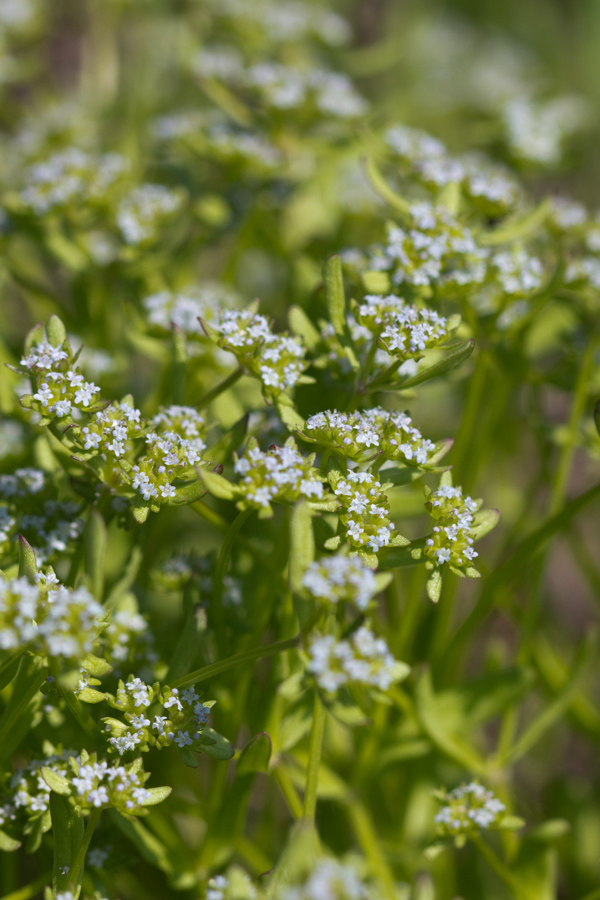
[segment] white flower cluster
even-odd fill
[[[117,225],[125,242],[130,245],[137,246],[144,245],[157,239],[161,230],[183,206],[183,196],[181,192],[159,184],[147,183],[135,188],[126,195],[119,205],[116,216]]]
[[[243,128],[221,115],[207,115],[195,110],[171,113],[157,118],[153,124],[153,134],[159,140],[165,142],[181,142],[200,154],[210,153],[212,157],[220,158],[226,161],[245,160],[260,168],[271,169],[281,164],[284,158],[281,152],[266,136],[255,130]]]
[[[133,441],[145,433],[140,411],[126,402],[110,404],[106,409],[96,412],[93,418],[82,428],[78,438],[84,450],[92,454],[100,453],[117,461],[123,459],[133,448]]]
[[[444,318],[428,307],[419,307],[407,303],[401,298],[395,295],[382,296],[376,295],[366,295],[358,310],[359,323],[366,327],[374,337],[384,344],[389,353],[404,360],[421,357],[423,351],[437,347],[448,339],[458,322]]]
[[[253,65],[245,66],[240,54],[228,47],[213,47],[202,50],[196,59],[195,70],[201,77],[221,79],[237,87],[255,92],[266,106],[276,110],[300,109],[310,104],[321,115],[343,118],[355,118],[365,114],[368,107],[367,101],[356,92],[350,79],[344,74],[316,68],[306,70],[272,61],[265,61]]]
[[[145,501],[166,502],[176,495],[176,489],[172,482],[176,480],[183,480],[196,477],[195,467],[199,463],[206,444],[200,436],[200,432],[204,425],[204,419],[194,408],[181,406],[172,406],[162,410],[150,421],[155,429],[146,435],[147,451],[131,469],[132,476],[131,481],[132,486],[142,497]]]
[[[296,385],[305,368],[305,349],[297,338],[284,334],[274,334],[267,319],[250,309],[245,311],[223,310],[216,327],[218,346],[235,354],[239,362],[260,379],[266,392],[273,394],[277,394]]]
[[[552,98],[545,102],[537,102],[528,97],[517,97],[505,105],[503,113],[509,147],[512,153],[517,159],[543,166],[555,166],[561,161],[564,141],[580,128],[587,115],[587,110],[580,97],[564,95]]]
[[[475,781],[448,792],[445,796],[445,804],[435,817],[435,822],[439,833],[444,836],[454,836],[474,833],[482,829],[497,828],[507,807],[491,792]]]
[[[101,205],[106,203],[111,190],[118,184],[129,169],[129,163],[123,156],[113,153],[97,156],[90,155],[76,148],[69,148],[41,162],[36,163],[26,170],[25,175],[26,186],[20,193],[21,204],[36,216],[43,216],[52,210],[70,207],[76,210],[84,205]]]
[[[6,581],[0,581],[0,650],[26,650],[53,658],[79,660],[91,652],[97,639],[99,623],[104,614],[104,609],[84,587],[72,591],[63,586],[50,585],[51,590],[47,590],[44,584],[31,584],[25,577]]]
[[[561,196],[555,196],[551,198],[551,206],[549,220],[550,224],[561,234],[572,233],[574,232],[582,236],[586,225],[588,221],[588,212],[586,208],[583,204]]]
[[[323,444],[333,446],[349,458],[358,460],[379,451],[388,459],[394,459],[410,465],[427,465],[437,448],[435,444],[422,436],[420,432],[413,424],[409,415],[402,412],[388,411],[381,408],[374,408],[350,413],[343,413],[336,411],[327,411],[313,415],[306,422],[305,430],[309,438]]]
[[[157,655],[153,648],[154,637],[145,618],[138,613],[125,610],[118,610],[112,613],[109,624],[102,634],[101,638],[103,645],[103,656],[109,662],[120,664],[125,662],[142,664],[147,663],[152,664],[157,661]]]
[[[194,745],[207,722],[214,701],[202,702],[193,687],[180,692],[167,686],[162,687],[157,683],[151,687],[138,678],[132,677],[126,683],[120,682],[116,697],[106,695],[109,703],[124,714],[125,722],[112,718],[104,718],[105,730],[110,733],[109,743],[113,751],[120,755],[133,750],[147,751],[150,746],[161,748],[174,743],[181,748]],[[154,704],[162,705],[162,716],[155,711],[150,717],[148,710]]]
[[[282,896],[282,900],[375,900],[379,897],[370,886],[365,884],[353,865],[332,859],[322,859],[315,866],[303,885],[287,888]]]
[[[305,458],[299,453],[293,438],[289,438],[283,447],[272,446],[267,452],[261,451],[255,442],[249,444],[245,456],[237,460],[234,466],[234,472],[242,477],[237,488],[242,497],[238,504],[241,509],[252,508],[270,511],[272,502],[294,503],[301,497],[311,500],[322,500],[324,491],[322,480],[313,466],[314,456]]]
[[[501,215],[514,208],[521,199],[522,192],[519,185],[508,170],[477,153],[460,158],[451,157],[443,143],[424,132],[403,126],[395,126],[386,131],[386,143],[400,161],[403,173],[433,192],[437,191],[451,183],[460,184],[465,195],[479,211],[487,215]]]
[[[491,255],[489,263],[490,276],[496,280],[502,292],[512,298],[528,296],[541,288],[543,281],[544,270],[541,262],[537,257],[532,256],[522,247],[517,246],[509,250],[500,251]]]
[[[359,557],[336,556],[324,557],[310,565],[303,576],[302,583],[309,595],[323,604],[351,603],[361,610],[365,610],[377,592],[377,588],[374,574]]]
[[[143,306],[146,312],[148,322],[169,332],[172,323],[188,335],[202,335],[203,331],[199,321],[200,318],[210,323],[216,320],[223,305],[234,305],[237,301],[237,296],[229,286],[208,282],[198,286],[194,286],[175,292],[165,290],[149,296],[143,300]]]
[[[378,479],[374,475],[364,472],[349,472],[346,477],[339,478],[332,482],[333,491],[343,508],[339,519],[345,530],[347,539],[354,548],[370,548],[374,553],[382,548],[394,543],[393,531],[396,527],[389,519],[390,507],[386,496]]]
[[[346,20],[331,10],[297,0],[253,0],[252,4],[244,0],[210,0],[211,13],[216,16],[233,19],[255,24],[274,41],[301,42],[313,36],[330,46],[338,47],[348,43],[351,37],[351,28]]]
[[[23,768],[16,771],[9,780],[7,792],[0,803],[0,829],[9,824],[17,823],[24,818],[30,821],[39,818],[49,811],[50,788],[41,776],[42,767],[50,767],[58,773],[65,775],[68,771],[67,766],[68,760],[71,756],[75,755],[73,751],[65,751],[61,753],[52,755],[40,760],[33,759]]]
[[[141,757],[129,764],[112,766],[105,760],[98,761],[95,754],[88,757],[87,753],[82,753],[80,757],[73,757],[69,759],[70,772],[61,778],[66,782],[65,786],[84,815],[95,809],[113,808],[125,815],[137,815],[143,807],[155,804],[168,795],[169,790],[164,788],[148,790],[143,786],[151,774],[143,771]]]
[[[599,257],[587,256],[582,258],[571,261],[566,268],[564,279],[567,284],[578,286],[589,286],[595,289],[600,289],[600,261]]]
[[[10,556],[16,551],[16,539],[18,534],[23,534],[35,550],[38,562],[45,562],[72,548],[73,543],[82,533],[85,522],[78,516],[79,506],[73,502],[55,500],[49,495],[52,490],[51,481],[43,470],[32,468],[21,468],[10,474],[0,475],[0,501],[5,501],[0,507],[0,554]]]
[[[45,419],[73,417],[76,412],[88,412],[96,408],[97,404],[95,397],[100,392],[100,388],[92,382],[87,382],[82,374],[73,370],[64,373],[60,372],[48,372],[44,378],[39,378],[39,388],[33,395],[33,401],[29,407],[39,412]]]
[[[461,225],[446,208],[422,201],[411,205],[409,211],[410,223],[405,229],[395,225],[389,226],[387,245],[374,248],[370,262],[370,269],[390,272],[393,283],[411,285],[417,287],[436,285],[440,286],[467,287],[482,284],[486,274],[485,253],[478,245],[470,229]]]
[[[338,640],[332,635],[317,635],[310,641],[307,668],[322,689],[332,693],[349,684],[360,684],[377,688],[383,691],[388,690],[391,685],[401,677],[396,661],[390,652],[385,640],[377,637],[367,626],[362,626],[347,640]]]
[[[474,539],[472,531],[474,526],[474,515],[482,503],[475,501],[470,497],[463,495],[461,488],[442,485],[439,489],[431,494],[426,505],[435,522],[432,536],[426,540],[425,554],[439,566],[449,562],[451,566],[468,566],[478,555],[473,548]]]

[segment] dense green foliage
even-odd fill
[[[338,8],[294,0],[0,0],[0,192],[1,377],[0,382],[0,890],[2,900],[141,900],[177,896],[190,900],[545,900],[600,897],[598,554],[600,391],[600,215],[555,186],[592,167],[585,154],[595,128],[593,91],[564,81],[532,49],[473,19],[434,14],[428,4],[341,3]],[[544,29],[553,55],[550,3]]]

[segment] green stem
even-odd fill
[[[353,802],[349,805],[348,810],[356,836],[365,856],[369,861],[373,870],[385,891],[384,896],[391,898],[398,896],[394,876],[389,867],[381,847],[381,843],[368,812],[364,805],[354,797]]]
[[[103,809],[99,808],[93,810],[90,815],[86,827],[81,844],[78,850],[73,864],[69,872],[69,884],[74,890],[78,880],[79,874],[83,869],[88,848],[95,829]]]
[[[226,574],[232,548],[238,532],[254,510],[248,509],[241,511],[229,527],[222,544],[217,561],[213,581],[212,603],[210,609],[214,625],[218,648],[222,653],[225,645],[225,627],[223,601],[224,578]]]
[[[6,755],[6,750],[9,746],[7,740],[15,724],[25,712],[31,701],[46,679],[46,671],[45,670],[35,674],[25,690],[21,694],[18,700],[13,708],[8,707],[0,723],[0,760]]]
[[[299,634],[294,637],[250,650],[240,652],[228,658],[201,668],[173,682],[172,687],[185,688],[222,673],[243,663],[271,656],[295,647],[299,644],[301,637]]]
[[[525,897],[529,900],[537,900],[530,894],[524,892],[522,882],[510,872],[510,871],[491,848],[479,835],[475,835],[471,839],[473,843],[487,863],[510,890],[514,893],[515,897],[523,898]]]
[[[188,507],[207,522],[222,533],[226,533],[230,526],[226,519],[225,519],[201,500],[197,500]],[[243,534],[238,537],[239,544],[250,552],[260,564],[268,568],[273,568],[271,559],[267,557],[255,546],[253,542],[247,539]]]
[[[24,649],[19,649],[8,654],[0,663],[0,679],[5,671],[9,669],[24,653]]]
[[[483,396],[487,373],[487,356],[481,350],[476,361],[474,371],[470,380],[466,404],[452,451],[454,483],[461,482],[469,482],[463,484],[466,492],[472,482],[472,477],[468,478],[465,468],[466,461],[470,458],[473,452],[473,442],[478,420],[481,414]]]
[[[196,406],[199,408],[204,408],[217,397],[235,384],[244,373],[244,368],[241,365],[228,376],[208,391],[197,401]]]
[[[98,726],[72,690],[61,685],[60,679],[59,665],[57,659],[50,660],[50,670],[54,683],[61,695],[71,713],[80,725],[88,737],[96,739],[100,736],[100,730]]]
[[[310,741],[303,812],[304,819],[314,824],[315,818],[317,799],[318,780],[321,757],[325,720],[325,709],[317,691],[315,691],[314,698],[313,717]]]

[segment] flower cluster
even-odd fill
[[[453,567],[468,566],[478,555],[472,546],[475,539],[473,535],[474,515],[481,505],[481,501],[474,501],[471,497],[463,495],[461,488],[443,485],[429,496],[426,506],[436,523],[432,535],[426,542],[425,555],[437,565],[448,563]]]
[[[445,447],[440,447],[422,436],[407,413],[388,411],[381,408],[373,408],[348,414],[335,411],[327,411],[313,415],[306,422],[305,428],[306,436],[318,443],[334,447],[345,456],[354,460],[360,460],[380,452],[386,458],[400,461],[409,465],[425,466],[432,463],[435,454],[436,460]]]
[[[524,248],[517,246],[510,249],[494,253],[490,258],[489,265],[490,276],[497,281],[503,294],[513,299],[527,296],[541,289],[544,271],[541,261],[537,258],[530,255]]]
[[[350,40],[351,30],[346,20],[331,10],[305,3],[300,0],[256,0],[250,5],[243,0],[209,0],[211,11],[215,16],[254,24],[267,34],[272,41],[301,42],[313,36],[328,45],[335,47],[342,46]]]
[[[315,866],[303,885],[287,888],[283,894],[283,900],[332,900],[376,900],[380,895],[364,882],[353,865],[330,859],[322,859]]]
[[[127,682],[120,681],[116,697],[106,694],[109,704],[124,714],[125,722],[112,718],[104,718],[105,729],[110,735],[109,742],[112,751],[120,755],[130,751],[147,751],[151,745],[160,749],[174,743],[181,748],[191,746],[197,750],[214,701],[202,702],[193,687],[180,692],[157,683],[152,686],[145,684],[141,679],[131,676]],[[153,704],[156,708],[152,715],[147,712]],[[158,703],[163,707],[158,715]]]
[[[111,615],[110,622],[103,632],[101,638],[103,647],[102,656],[110,663],[115,664],[132,663],[153,665],[157,660],[157,655],[153,648],[154,637],[145,618],[136,612],[123,609],[115,611]]]
[[[104,614],[104,610],[83,587],[72,590],[51,583],[49,591],[44,584],[32,584],[24,578],[0,582],[0,650],[27,650],[54,658],[79,660],[91,651],[97,638],[100,621]]]
[[[414,287],[447,286],[458,288],[480,285],[486,276],[485,253],[478,245],[470,229],[461,225],[445,207],[435,206],[423,201],[411,205],[407,216],[408,224],[405,228],[394,225],[389,225],[387,245],[375,247],[370,260],[370,269],[390,272],[391,281],[397,285],[409,285]]]
[[[129,162],[119,154],[111,153],[96,157],[75,148],[69,148],[61,152],[31,166],[25,173],[26,186],[19,195],[23,207],[36,216],[44,216],[51,210],[106,205],[108,195],[122,180],[129,168]]]
[[[458,318],[447,319],[427,307],[419,307],[407,303],[400,297],[393,295],[384,296],[374,295],[366,295],[357,312],[360,324],[366,327],[392,355],[403,360],[419,359],[425,350],[438,347],[448,339],[459,323]]]
[[[242,477],[237,488],[241,498],[237,504],[240,509],[252,508],[271,512],[271,502],[293,503],[302,497],[310,501],[317,501],[323,498],[324,490],[322,480],[313,466],[314,455],[304,458],[298,451],[293,438],[289,438],[283,447],[274,446],[265,452],[261,451],[255,441],[249,442],[245,456],[237,460],[234,466],[234,472]]]
[[[257,95],[261,103],[274,110],[285,111],[308,108],[321,115],[339,118],[354,118],[364,115],[368,108],[367,101],[357,93],[351,81],[345,74],[317,68],[305,69],[273,61],[264,61],[246,66],[240,54],[232,48],[215,46],[201,51],[196,60],[195,71],[200,77],[223,80],[233,86]]]
[[[147,452],[132,468],[131,486],[142,496],[143,500],[161,503],[167,502],[177,494],[173,481],[180,480],[193,479],[197,476],[194,467],[200,463],[202,454],[206,447],[204,440],[200,437],[200,432],[204,425],[204,418],[192,407],[172,406],[158,412],[151,422],[155,429],[146,435]]]
[[[317,683],[324,691],[332,693],[347,685],[358,684],[374,687],[384,691],[407,674],[407,667],[394,659],[385,641],[374,634],[368,626],[361,626],[348,640],[338,640],[332,635],[318,635],[313,637],[309,645],[307,669],[314,677]]]
[[[26,834],[30,823],[49,813],[50,788],[41,775],[42,767],[50,767],[59,774],[66,775],[68,771],[68,761],[71,756],[75,755],[73,751],[65,751],[61,753],[54,753],[40,760],[34,759],[29,762],[26,767],[19,769],[12,775],[8,783],[8,788],[0,803],[0,829],[9,824],[15,826],[21,825]]]
[[[119,205],[116,216],[116,222],[124,241],[129,245],[138,247],[147,245],[158,238],[160,232],[182,207],[184,199],[181,191],[168,188],[163,185],[148,183],[135,188],[125,196]]]
[[[16,539],[18,534],[22,534],[34,549],[39,562],[47,562],[64,553],[72,550],[74,543],[83,531],[84,522],[78,515],[81,506],[69,501],[59,501],[55,499],[55,491],[50,478],[43,470],[34,468],[20,468],[9,474],[0,475],[0,553],[2,557],[12,557],[16,551]]]
[[[464,193],[476,210],[486,215],[502,215],[515,208],[521,200],[522,193],[519,184],[507,169],[477,154],[471,154],[461,158],[451,157],[442,142],[426,133],[412,128],[397,125],[386,131],[386,143],[400,163],[402,174],[434,193],[450,183],[460,184]]]
[[[145,427],[141,417],[141,412],[130,403],[124,401],[120,403],[114,403],[96,413],[80,431],[74,432],[84,451],[91,456],[102,453],[106,458],[118,461],[129,455],[133,449],[133,442],[144,434]]]
[[[406,542],[404,538],[392,534],[396,526],[389,519],[390,508],[384,488],[375,475],[365,472],[349,472],[344,478],[333,472],[330,479],[334,494],[341,504],[340,524],[343,526],[347,540],[353,547],[376,552],[386,546],[395,546]]]
[[[377,591],[376,579],[372,572],[360,558],[336,555],[329,557],[325,557],[311,564],[303,576],[302,583],[308,595],[325,605],[347,602],[354,604],[359,610],[366,610]]]
[[[79,757],[71,756],[68,761],[70,770],[64,775],[55,771],[52,766],[42,769],[42,776],[53,790],[69,796],[83,815],[89,814],[92,810],[112,807],[125,816],[143,815],[145,807],[159,803],[169,795],[171,788],[165,787],[148,789],[143,786],[151,774],[144,771],[141,757],[128,764],[112,766],[105,760],[98,761],[96,754],[88,755],[84,750]]]
[[[175,325],[187,335],[199,335],[203,334],[199,319],[212,323],[217,317],[222,305],[233,305],[238,297],[228,286],[208,282],[196,287],[190,287],[179,292],[161,291],[144,298],[143,303],[149,323],[166,331],[171,330],[171,324]]]
[[[443,796],[444,805],[434,818],[439,834],[446,837],[474,834],[483,829],[493,829],[499,827],[503,819],[506,808],[504,804],[490,791],[477,782],[474,782],[454,789]]]
[[[215,338],[220,347],[233,353],[241,364],[260,379],[267,394],[276,395],[285,390],[294,387],[300,379],[305,367],[304,357],[306,352],[298,339],[285,334],[273,334],[267,318],[250,309],[242,311],[225,310],[221,313],[216,329],[207,329],[208,333]]]

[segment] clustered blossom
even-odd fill
[[[262,381],[265,391],[275,395],[296,385],[303,373],[305,366],[305,349],[297,338],[284,334],[274,334],[266,318],[250,309],[245,311],[227,310],[222,311],[216,330],[218,346],[233,353],[239,362]]]
[[[470,229],[461,225],[445,207],[435,206],[423,201],[411,204],[408,214],[408,223],[406,227],[389,225],[387,244],[374,248],[370,261],[370,269],[390,272],[392,283],[399,285],[409,285],[414,287],[449,286],[457,288],[480,285],[486,276],[485,253],[478,245]]]
[[[111,153],[99,156],[90,155],[76,148],[69,148],[31,166],[25,173],[26,187],[20,192],[20,199],[24,207],[37,216],[42,216],[53,210],[72,206],[75,209],[85,204],[98,205],[106,202],[106,195],[123,177],[128,171],[129,162],[119,154]]]
[[[377,588],[374,574],[359,557],[336,556],[324,557],[310,565],[303,576],[302,583],[308,594],[322,604],[335,604],[349,601],[361,610],[365,610],[377,592]]]
[[[38,562],[45,562],[73,549],[74,542],[80,537],[84,527],[83,519],[78,516],[80,509],[78,504],[68,501],[57,501],[52,495],[54,491],[51,480],[43,470],[32,468],[18,468],[14,473],[0,475],[0,555],[11,556],[16,552],[16,538],[21,533],[34,548]]]
[[[242,477],[237,488],[242,498],[237,505],[242,509],[251,508],[270,510],[272,501],[294,503],[301,497],[314,501],[322,499],[324,490],[322,480],[313,466],[314,456],[304,458],[298,451],[294,441],[290,437],[283,447],[274,446],[264,453],[255,443],[250,444],[244,457],[237,460],[234,466],[234,472]]]
[[[392,356],[404,360],[420,358],[425,350],[438,347],[446,341],[458,324],[457,320],[446,319],[428,307],[419,307],[407,303],[401,298],[393,294],[388,296],[366,295],[358,310],[359,322],[372,333]]]
[[[210,152],[211,158],[219,158],[225,161],[233,161],[244,160],[256,167],[269,170],[282,164],[284,158],[281,152],[260,132],[241,127],[221,115],[207,115],[194,110],[171,113],[158,118],[153,125],[153,132],[156,138],[165,142],[181,142],[200,154]]]
[[[364,883],[354,866],[332,859],[322,859],[314,867],[307,878],[303,885],[286,888],[282,900],[338,900],[375,900],[380,896],[370,886]]]
[[[144,785],[151,773],[144,772],[141,757],[128,764],[111,766],[105,759],[98,761],[95,753],[90,756],[85,751],[78,757],[70,757],[68,763],[71,770],[65,775],[57,775],[53,769],[47,780],[54,785],[54,790],[59,778],[64,793],[68,793],[84,815],[95,809],[114,808],[125,816],[140,815],[144,807],[158,803],[170,793],[170,788],[145,789]]]
[[[342,506],[340,521],[345,531],[347,540],[354,548],[369,549],[375,552],[397,541],[392,534],[396,526],[389,519],[390,507],[382,486],[376,476],[365,472],[349,472],[346,477],[339,478],[332,485],[334,494]]]
[[[380,407],[349,413],[328,410],[309,417],[305,425],[306,436],[319,443],[335,447],[350,459],[359,460],[379,452],[386,458],[397,460],[410,465],[427,465],[438,449],[432,441],[425,439],[414,425],[409,415],[401,412],[387,411]]]
[[[566,269],[564,278],[566,283],[573,286],[588,286],[596,289],[600,289],[600,260],[598,257],[586,256],[579,259],[575,259],[569,263]]]
[[[97,638],[99,625],[105,611],[83,587],[72,590],[51,583],[49,591],[44,584],[31,584],[25,577],[8,581],[0,581],[0,650],[27,650],[54,658],[78,660],[90,653]]]
[[[141,185],[128,193],[119,205],[116,216],[116,223],[125,242],[130,245],[137,246],[144,245],[156,239],[160,231],[180,209],[183,203],[183,196],[181,192],[162,185],[149,183]]]
[[[97,412],[87,424],[80,429],[79,440],[84,450],[93,455],[100,453],[106,457],[117,461],[126,457],[133,450],[133,442],[144,434],[144,427],[140,410],[125,402],[112,404]]]
[[[469,565],[478,555],[472,546],[474,542],[473,532],[475,512],[479,509],[481,502],[474,501],[471,497],[463,495],[461,488],[442,485],[439,489],[431,494],[426,505],[435,522],[432,536],[426,540],[425,555],[437,565],[449,564],[456,567]]]
[[[498,283],[504,295],[508,295],[512,298],[528,296],[541,288],[543,280],[544,269],[541,262],[538,258],[531,256],[523,247],[517,247],[510,250],[504,250],[493,254],[490,259],[489,266],[490,274]]]
[[[509,147],[514,157],[546,167],[555,165],[561,161],[564,140],[579,129],[586,116],[585,105],[578,96],[561,95],[544,102],[537,102],[526,96],[516,97],[506,104],[503,113]]]
[[[143,664],[154,664],[157,660],[157,655],[153,648],[154,637],[145,618],[138,613],[125,610],[117,610],[111,614],[110,622],[102,634],[103,656],[107,661],[118,664],[125,662]]]
[[[310,105],[318,114],[340,118],[355,118],[363,115],[368,109],[367,101],[357,93],[350,79],[344,74],[322,69],[312,68],[307,70],[273,61],[266,61],[246,66],[240,54],[229,47],[210,47],[202,50],[196,59],[195,68],[197,74],[202,77],[223,80],[231,85],[256,94],[264,105],[275,110],[302,109]]]
[[[446,837],[473,834],[483,829],[498,828],[507,807],[491,792],[475,781],[446,793],[444,798],[445,804],[434,818],[439,834]]]
[[[202,328],[199,319],[201,318],[209,323],[216,320],[222,305],[233,305],[237,300],[237,296],[229,286],[208,282],[197,286],[193,286],[177,292],[161,291],[144,298],[143,303],[149,323],[169,332],[172,324],[178,327],[187,335],[203,335]]]
[[[74,751],[65,751],[59,754],[53,754],[41,760],[34,759],[29,762],[27,766],[16,771],[10,779],[6,793],[1,799],[0,806],[0,829],[7,825],[26,825],[23,819],[31,822],[49,813],[50,788],[41,775],[41,769],[48,766],[61,775],[65,775],[68,770],[68,761],[71,756],[75,755]]]
[[[404,666],[400,667],[390,652],[385,640],[376,636],[368,626],[361,626],[348,640],[339,640],[332,635],[320,635],[313,637],[309,646],[307,668],[322,689],[332,693],[349,684],[360,684],[377,688],[384,691],[404,675]]]
[[[303,41],[312,36],[331,46],[342,46],[350,41],[351,29],[346,20],[331,10],[305,3],[300,0],[255,0],[250,4],[242,0],[209,0],[212,14],[216,16],[233,19],[255,24],[274,41]]]
[[[126,683],[120,681],[116,696],[106,695],[111,706],[123,713],[125,722],[112,718],[104,718],[105,730],[110,733],[109,743],[112,750],[120,756],[129,751],[147,751],[150,746],[161,748],[175,744],[181,748],[196,745],[207,722],[214,701],[202,702],[193,687],[180,692],[165,685],[161,687],[157,682],[151,686],[132,676]],[[162,714],[158,714],[158,704],[162,706]],[[148,712],[153,705],[154,712]]]
[[[442,142],[426,133],[412,128],[397,125],[386,131],[386,142],[400,163],[403,174],[434,193],[451,183],[460,184],[463,192],[477,210],[486,215],[501,215],[515,208],[521,199],[521,190],[517,182],[507,169],[479,154],[470,154],[460,158],[452,157]]]
[[[150,422],[155,429],[147,434],[145,440],[147,447],[146,454],[138,460],[131,470],[131,485],[142,497],[144,501],[167,502],[176,495],[176,488],[172,482],[196,477],[195,466],[199,463],[206,445],[199,432],[204,427],[204,419],[193,407],[171,406],[159,412]]]

